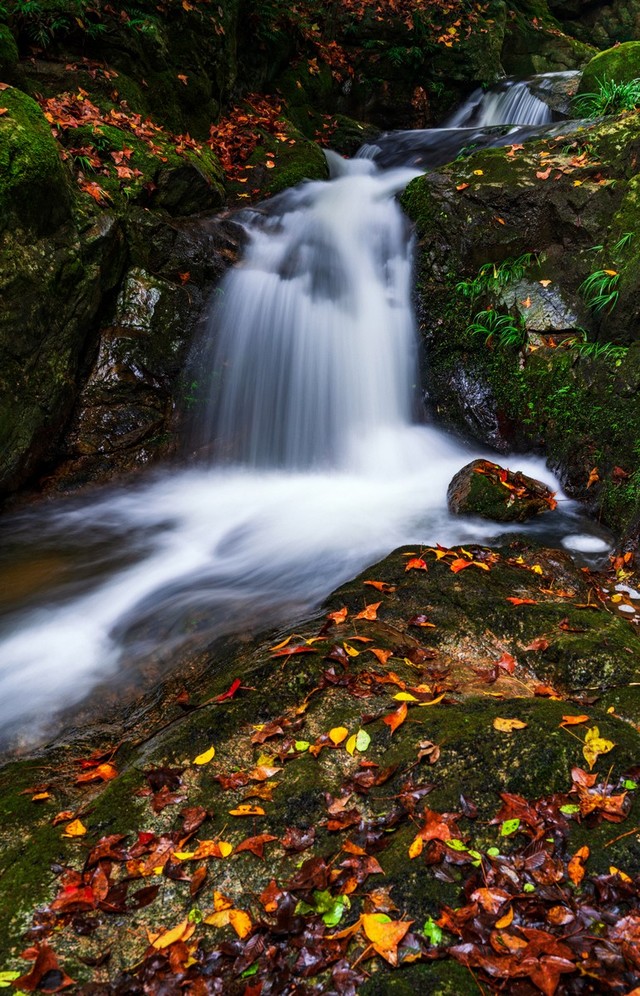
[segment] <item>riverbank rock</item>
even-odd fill
[[[95,698],[94,723],[80,723],[56,747],[8,764],[0,774],[0,893],[2,966],[17,977],[40,970],[20,953],[36,944],[41,964],[63,968],[79,987],[129,991],[202,981],[232,994],[245,992],[247,967],[256,982],[277,977],[299,985],[342,988],[345,978],[372,995],[403,990],[472,996],[478,987],[464,966],[473,952],[476,975],[487,992],[494,991],[496,966],[507,979],[511,955],[496,951],[488,939],[506,930],[523,945],[544,933],[544,950],[563,943],[563,980],[579,980],[588,952],[590,979],[598,986],[624,970],[626,986],[640,983],[640,970],[618,924],[636,895],[633,877],[640,858],[638,786],[638,633],[634,626],[608,611],[602,577],[578,570],[566,554],[522,542],[496,550],[477,547],[398,550],[334,592],[320,616],[263,640],[229,640],[194,659],[146,704],[123,716],[116,686]],[[374,923],[399,933],[362,959]],[[475,937],[466,938],[462,908],[473,918]],[[568,915],[588,926],[568,935]],[[607,963],[597,954],[606,937]],[[601,929],[593,932],[594,903]]]
[[[555,508],[556,504],[553,492],[542,483],[519,472],[512,472],[486,460],[479,459],[473,461],[460,470],[451,481],[447,493],[448,508],[452,514],[478,516],[501,522],[522,522]]]
[[[425,348],[424,382],[428,402],[446,423],[501,451],[544,451],[570,495],[583,501],[631,543],[638,539],[640,518],[640,473],[634,440],[640,433],[640,415],[634,399],[640,358],[637,243],[640,179],[637,165],[640,140],[638,116],[632,112],[582,128],[579,132],[478,152],[462,162],[454,162],[412,182],[401,200],[408,214],[415,220],[420,244],[418,279],[418,317]],[[508,332],[494,331],[501,318]]]
[[[578,95],[586,93],[597,93],[600,84],[608,81],[620,84],[629,83],[636,79],[640,76],[640,41],[628,41],[599,53],[593,57],[585,67],[578,89]]]

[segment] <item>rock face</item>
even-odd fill
[[[629,41],[599,53],[591,59],[585,68],[578,89],[578,94],[597,92],[599,83],[603,81],[612,81],[618,83],[627,83],[640,77],[640,41]]]
[[[580,133],[526,144],[524,148],[479,151],[462,163],[452,163],[410,183],[402,203],[416,223],[420,244],[418,283],[418,318],[425,345],[424,379],[429,403],[446,423],[503,452],[535,449],[545,452],[571,496],[583,500],[610,525],[634,539],[640,520],[640,479],[635,441],[640,434],[640,414],[634,395],[638,388],[640,364],[637,233],[640,229],[640,126],[633,112],[584,128]],[[507,317],[516,334],[510,340],[478,329],[489,310]],[[503,270],[506,280],[473,284],[488,262]],[[589,289],[589,280],[602,290],[604,301]]]
[[[451,481],[447,493],[449,511],[455,515],[478,516],[500,522],[523,522],[540,514],[554,509],[556,505],[553,492],[542,483],[519,472],[513,472],[488,461],[480,459],[473,461],[460,470]]]

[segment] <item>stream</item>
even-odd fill
[[[401,544],[495,543],[506,533],[504,525],[448,515],[445,492],[452,475],[474,457],[492,457],[422,421],[412,291],[413,237],[395,197],[415,175],[472,147],[513,142],[553,125],[553,114],[528,85],[509,82],[488,93],[477,92],[440,130],[387,133],[349,162],[329,152],[332,180],[306,183],[236,216],[249,235],[244,259],[226,276],[212,306],[209,343],[200,348],[198,376],[211,386],[194,428],[193,451],[208,454],[188,468],[167,466],[127,484],[41,505],[3,518],[0,528],[0,735],[4,743],[30,743],[50,734],[61,711],[83,701],[99,683],[140,673],[152,662],[155,674],[168,671],[180,656],[211,643],[217,636],[285,624],[309,614],[333,588]],[[523,529],[548,544],[596,552],[608,549],[598,530],[571,501],[560,500],[559,509]],[[540,458],[518,456],[511,465],[550,484],[565,497]]]

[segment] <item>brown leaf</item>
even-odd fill
[[[516,718],[502,718],[496,717],[493,721],[493,726],[497,731],[510,733],[516,730],[524,729],[528,724]]]
[[[408,707],[406,702],[402,702],[399,708],[393,712],[383,717],[383,722],[390,727],[392,735],[396,731],[399,726],[404,722],[407,716]]]
[[[16,989],[27,992],[33,992],[44,987],[46,992],[58,992],[75,984],[74,980],[69,977],[59,966],[55,952],[47,943],[43,942],[36,949],[37,953],[33,967],[28,973],[15,980],[12,984]],[[54,985],[41,986],[43,979],[47,979],[47,983],[52,980]]]

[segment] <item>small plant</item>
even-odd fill
[[[605,115],[615,114],[628,110],[633,110],[640,105],[640,77],[623,83],[604,78],[595,80],[598,86],[597,92],[579,95],[575,100],[576,111],[579,117],[593,118]]]
[[[467,328],[467,334],[474,336],[483,336],[485,345],[495,344],[503,348],[511,347],[520,348],[524,345],[527,339],[526,330],[521,320],[515,319],[510,314],[502,314],[489,310],[478,312]]]
[[[474,299],[484,293],[495,291],[523,278],[528,267],[539,258],[533,253],[525,253],[516,258],[508,258],[499,264],[493,263],[486,263],[481,266],[476,277],[470,281],[461,281],[456,286],[456,291],[464,297]]]
[[[611,312],[618,300],[619,292],[617,288],[620,277],[617,271],[609,269],[603,269],[590,274],[583,282],[578,289],[589,308],[598,313],[604,310]]]
[[[627,347],[617,346],[609,342],[601,343],[585,342],[575,343],[572,348],[581,356],[593,359],[602,359],[619,365],[626,355],[628,351]]]
[[[620,238],[613,248],[613,252],[617,252],[628,247],[631,243],[635,236],[635,232],[625,232]]]

